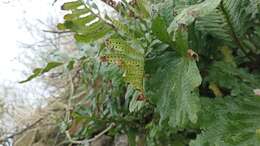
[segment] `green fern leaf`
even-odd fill
[[[225,19],[225,18],[220,11],[216,9],[210,14],[204,17],[198,19],[198,21],[196,21],[196,28],[202,32],[204,33],[208,33],[212,35],[214,37],[224,41],[224,43],[228,44],[229,46],[233,46],[233,41],[231,37],[230,36],[230,31],[228,27],[228,25]]]
[[[20,83],[24,83],[30,81],[35,78],[44,74],[57,67],[63,65],[63,63],[59,62],[50,62],[43,68],[37,68],[33,70],[33,74],[30,76],[25,80],[18,82]]]
[[[158,37],[159,40],[165,43],[172,44],[172,42],[170,36],[167,31],[167,27],[166,22],[165,22],[163,17],[159,16],[158,16],[153,20],[152,24],[152,28],[151,28],[153,32],[154,35]]]
[[[87,43],[95,41],[104,37],[112,30],[111,26],[106,23],[105,20],[101,20],[99,16],[89,7],[80,0],[77,1],[65,3],[62,7],[63,10],[68,10],[72,12],[70,13],[65,15],[64,18],[65,22],[64,23],[60,23],[57,27],[61,30],[67,30],[65,29],[71,30],[71,31],[76,33],[75,38],[78,42],[82,42]]]
[[[197,139],[191,142],[190,146],[256,146],[260,145],[259,133],[260,125],[260,97],[250,97],[236,97],[236,99],[229,97],[225,97],[225,99],[207,100],[203,101],[203,110],[201,119],[200,123],[204,129],[202,133],[197,138]]]
[[[124,22],[124,20],[119,20],[111,19],[111,21],[113,25],[121,35],[126,37],[130,39],[136,39],[136,34],[137,34],[136,30],[130,29],[128,25],[130,24],[126,24],[122,22]]]
[[[202,32],[210,35],[220,40],[225,44],[229,45],[231,47],[240,47],[238,48],[243,49],[246,47],[245,44],[247,40],[244,38],[245,34],[250,28],[253,24],[253,21],[251,16],[255,14],[252,14],[256,11],[254,10],[249,11],[248,9],[251,3],[247,0],[222,0],[220,6],[211,13],[206,16],[199,18],[198,19],[196,23],[196,28]]]
[[[111,50],[110,53],[102,57],[104,61],[107,61],[113,64],[115,64],[119,66],[124,72],[123,76],[126,82],[131,84],[134,88],[142,92],[142,94],[144,90],[143,87],[144,67],[144,54],[142,51],[132,48],[128,43],[121,39],[110,39],[106,41],[106,44],[107,48]]]
[[[62,9],[63,10],[72,10],[78,8],[80,5],[81,7],[81,1],[71,1],[73,2],[68,2],[63,4]]]
[[[242,68],[238,68],[231,64],[223,61],[218,61],[220,62],[215,62],[209,69],[209,74],[205,80],[215,83],[221,87],[227,89],[225,90],[230,90],[230,93],[232,96],[251,95],[253,94],[252,89],[260,88],[259,87],[259,82],[260,82],[257,75],[250,74],[249,72]]]
[[[149,73],[150,78],[146,80],[146,95],[157,105],[157,109],[160,113],[161,117],[161,121],[168,120],[170,125],[174,127],[185,127],[189,122],[196,123],[198,119],[197,115],[200,109],[200,105],[198,96],[196,95],[195,90],[200,84],[202,80],[198,69],[195,61],[189,58],[183,57],[179,57],[175,55],[169,55],[164,55],[156,59],[146,63],[147,73]]]

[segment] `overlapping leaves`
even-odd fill
[[[228,90],[232,96],[245,95],[251,95],[253,94],[252,90],[258,88],[260,85],[259,86],[260,79],[259,81],[259,76],[248,73],[245,69],[236,67],[231,64],[227,64],[227,62],[221,61],[214,63],[210,68],[208,77],[205,79],[210,82],[215,83],[219,86],[223,88],[223,90]]]
[[[233,47],[235,46],[241,48],[239,49],[243,49],[244,53],[246,53],[245,48],[254,48],[253,45],[248,38],[245,37],[245,33],[249,33],[247,32],[255,25],[254,23],[256,19],[255,20],[255,15],[260,11],[255,9],[258,9],[251,6],[253,5],[257,7],[257,2],[250,1],[246,0],[239,0],[241,1],[233,0],[222,0],[218,8],[213,10],[214,11],[210,13],[204,17],[198,18],[198,21],[196,22],[196,26],[198,30],[202,31],[204,33],[209,34],[217,39],[221,40],[221,42],[225,44]]]
[[[260,118],[260,97],[250,96],[245,97],[226,97],[223,99],[210,100],[206,99],[203,104],[203,111],[201,114],[202,116],[200,120],[200,124],[203,129],[201,134],[197,138],[197,139],[191,142],[190,146],[256,146],[260,145],[260,132],[259,134],[260,124],[259,122]]]

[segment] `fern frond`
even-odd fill
[[[116,27],[120,34],[121,32],[122,35],[126,35],[127,37],[134,38],[135,34],[134,36],[133,30],[132,32],[127,25],[118,20],[112,19],[111,20],[112,24]]]
[[[202,32],[205,33],[209,34],[214,37],[220,40],[225,44],[227,44],[231,47],[237,47],[241,49],[245,54],[247,54],[247,50],[245,50],[244,39],[245,41],[245,34],[249,29],[252,25],[251,20],[251,15],[249,11],[247,9],[249,4],[248,0],[222,0],[219,7],[216,9],[211,13],[206,16],[198,18],[196,22],[196,28]]]
[[[236,97],[235,99],[230,97],[225,97],[225,99],[216,99],[215,101],[205,100],[204,103],[204,110],[202,120],[200,124],[204,126],[205,131],[197,137],[197,139],[191,142],[190,146],[256,146],[260,145],[260,137],[259,132],[260,126],[259,122],[260,118],[260,107],[259,105],[260,101],[259,97],[250,96],[248,97]]]
[[[182,128],[186,127],[188,123],[196,123],[198,119],[198,113],[200,110],[200,100],[196,93],[196,88],[201,84],[202,80],[198,69],[195,60],[189,58],[181,57],[173,53],[164,54],[158,58],[147,61],[146,68],[149,68],[149,70],[146,69],[146,73],[150,75],[150,79],[145,80],[146,94],[157,107],[160,114],[160,120],[162,124],[165,120],[171,127],[177,127]]]
[[[106,45],[109,50],[110,48],[110,53],[109,53],[102,57],[104,62],[105,61],[106,61],[110,63],[118,65],[124,72],[123,76],[126,82],[131,84],[134,88],[142,92],[143,94],[144,89],[143,85],[144,69],[144,54],[142,51],[132,48],[128,43],[121,39],[110,39],[106,41]]]
[[[215,11],[210,14],[204,17],[198,19],[198,20],[196,23],[196,28],[202,32],[204,33],[208,33],[212,35],[214,37],[219,39],[223,41],[231,46],[233,46],[233,41],[231,37],[230,36],[230,30],[224,16],[223,16],[222,12],[216,9]]]
[[[143,60],[143,56],[144,52],[140,50],[138,50],[128,46],[128,44],[124,41],[123,41],[120,39],[110,39],[106,41],[106,43],[107,47],[115,51],[120,52],[127,55],[128,56],[133,58],[134,59]]]
[[[63,30],[68,29],[76,33],[75,35],[75,39],[79,42],[83,42],[88,43],[99,39],[102,38],[112,30],[112,27],[104,20],[102,20],[100,16],[94,12],[93,12],[92,8],[89,7],[80,0],[77,1],[65,3],[62,7],[64,11],[65,10],[71,11],[71,13],[65,15],[64,18],[65,22],[63,23],[58,24],[58,29]]]

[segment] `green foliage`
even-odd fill
[[[216,99],[214,103],[210,101],[206,101],[203,106],[205,108],[202,113],[201,123],[200,124],[203,128],[202,132],[197,139],[191,142],[191,146],[225,146],[256,146],[260,145],[259,132],[260,125],[259,121],[260,115],[259,116],[260,107],[259,105],[260,101],[260,97],[250,96],[245,97],[241,96],[243,97],[238,97],[234,99],[234,97],[226,97],[223,99]]]
[[[43,68],[37,68],[33,70],[33,74],[26,79],[22,81],[18,82],[20,83],[24,83],[29,81],[37,77],[42,75],[47,72],[48,72],[53,69],[59,66],[63,65],[63,63],[57,62],[50,62]]]
[[[159,38],[158,39],[165,43],[167,43],[171,44],[171,41],[170,36],[167,31],[167,26],[165,21],[164,18],[163,18],[159,16],[158,16],[153,20],[152,27],[153,28],[151,28],[155,36]]]
[[[130,83],[134,88],[142,92],[142,94],[144,90],[143,87],[144,67],[144,57],[143,52],[133,48],[127,44],[124,40],[120,39],[111,39],[107,40],[106,45],[108,49],[111,49],[111,53],[107,54],[106,55],[102,57],[104,61],[107,61],[111,63],[116,64],[124,71],[123,76],[126,82]]]
[[[226,62],[221,61],[213,63],[209,70],[209,74],[207,78],[209,82],[218,84],[220,87],[224,88],[229,91],[232,96],[244,95],[245,96],[251,95],[253,94],[252,89],[255,89],[259,87],[260,79],[259,81],[259,76],[248,73],[245,69],[239,68],[234,67],[232,64],[227,64]]]
[[[64,16],[65,22],[57,26],[62,30],[74,31],[77,42],[86,45],[84,57],[79,61],[71,59],[67,65],[68,70],[73,72],[74,63],[78,65],[80,76],[71,98],[72,102],[71,120],[64,119],[65,127],[75,140],[88,139],[101,132],[112,123],[116,125],[105,134],[114,138],[122,133],[128,135],[131,145],[163,146],[167,145],[184,146],[260,146],[260,127],[259,123],[260,117],[260,99],[253,91],[260,88],[260,68],[259,64],[260,58],[260,29],[259,25],[260,15],[260,0],[162,0],[143,1],[124,2],[112,5],[118,16],[114,17],[107,16],[103,17],[95,4],[85,3],[81,1],[70,2],[63,5],[63,9],[72,12]],[[45,72],[41,71],[34,72],[33,77]]]
[[[198,4],[192,5],[188,7],[183,9],[180,14],[177,15],[171,23],[168,29],[168,32],[173,32],[177,31],[178,28],[182,25],[188,25],[192,23],[196,18],[205,16],[205,15],[209,14],[216,9],[216,7],[220,4],[221,0],[207,0],[203,2]]]
[[[64,30],[68,29],[76,33],[75,35],[75,39],[79,42],[83,42],[85,43],[92,42],[104,37],[105,35],[111,31],[111,26],[109,26],[106,22],[101,20],[102,18],[97,16],[100,15],[96,13],[94,8],[87,6],[83,1],[79,0],[77,1],[65,3],[62,7],[63,10],[68,10],[72,12],[70,13],[65,15],[64,18],[65,22],[63,23],[58,24],[58,26],[57,26],[60,30]]]
[[[202,31],[204,33],[209,34],[215,38],[221,41],[221,44],[225,44],[230,46],[233,47],[239,47],[244,54],[248,54],[248,52],[250,52],[245,49],[250,47],[249,44],[253,45],[251,48],[252,49],[254,45],[251,42],[251,40],[245,35],[251,31],[251,29],[258,25],[253,22],[260,20],[258,19],[260,18],[254,18],[259,14],[259,10],[257,11],[255,17],[251,10],[248,9],[254,9],[251,7],[257,3],[251,1],[245,0],[238,1],[236,0],[223,0],[218,8],[214,10],[215,11],[211,13],[204,17],[198,19],[197,23],[196,21],[196,26],[198,30]],[[250,56],[248,58],[252,59]]]
[[[188,58],[182,58],[175,56],[167,56],[161,56],[148,63],[152,66],[148,66],[151,70],[151,74],[150,78],[148,82],[147,96],[153,99],[154,103],[157,104],[157,109],[161,116],[161,120],[169,119],[169,125],[176,127],[185,127],[189,121],[196,123],[198,118],[197,114],[200,109],[200,105],[199,98],[195,91],[196,87],[200,86],[201,80],[199,71],[196,65],[195,61]],[[154,72],[155,68],[158,71]]]

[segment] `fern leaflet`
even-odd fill
[[[112,30],[111,26],[97,14],[89,7],[80,0],[77,1],[65,3],[62,7],[63,10],[67,10],[72,12],[70,13],[65,15],[64,18],[65,22],[63,23],[58,24],[58,29],[63,30],[68,29],[76,33],[75,38],[78,42],[82,42],[87,43],[92,42],[104,37],[107,34]]]
[[[118,65],[124,72],[123,76],[126,82],[131,84],[134,88],[142,92],[143,94],[144,89],[143,85],[144,69],[144,54],[142,51],[132,48],[128,43],[121,39],[110,39],[106,41],[106,45],[109,50],[110,48],[110,53],[107,54],[102,57],[101,57],[103,61],[107,61],[110,63]]]

